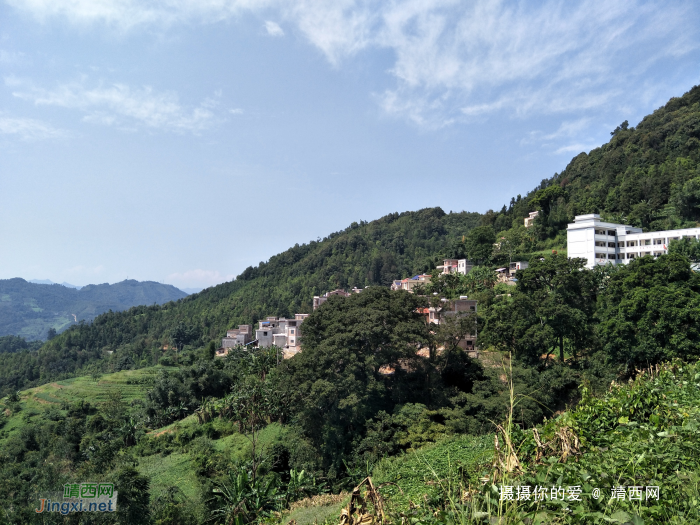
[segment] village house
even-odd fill
[[[465,275],[470,272],[473,267],[472,263],[466,259],[444,259],[443,264],[436,267],[439,271],[440,269],[442,274],[456,273],[460,273]]]
[[[647,255],[655,257],[668,253],[668,246],[671,241],[686,238],[698,239],[700,235],[700,228],[692,228],[676,230],[649,232],[645,232],[640,228],[614,223],[602,221],[599,214],[589,214],[575,217],[574,223],[567,224],[567,255],[571,258],[583,258],[587,260],[586,268],[591,269],[597,265],[614,264],[627,264],[633,259]]]
[[[417,275],[410,278],[399,280],[394,280],[391,286],[391,290],[405,290],[413,294],[413,288],[420,284],[425,285],[429,283],[431,279],[431,275],[427,274],[423,274],[421,275]]]
[[[539,211],[533,211],[535,212],[530,212],[528,217],[524,218],[524,224],[525,228],[527,228],[531,227],[534,223],[535,218],[539,215]]]
[[[300,350],[301,346],[301,326],[303,322],[310,314],[295,314],[295,319],[290,319],[275,317],[267,317],[265,321],[260,321],[256,330],[257,347],[261,348],[266,348],[274,345],[280,348],[296,351]]]
[[[438,325],[442,323],[446,317],[458,315],[471,314],[476,315],[477,309],[477,301],[461,295],[460,299],[451,301],[444,299],[441,300],[443,306],[424,308],[419,312],[426,316],[426,319],[429,323]],[[477,332],[475,329],[475,333],[466,335],[458,344],[459,347],[466,351],[473,357],[478,355],[476,351],[476,344]]]
[[[225,349],[237,346],[244,346],[250,343],[252,339],[252,334],[251,325],[239,325],[238,329],[232,329],[227,331],[226,337],[222,339],[221,348]]]
[[[353,293],[360,293],[363,289],[355,287],[349,292],[342,289],[337,289],[327,293],[321,296],[313,296],[313,310],[315,310],[322,304],[331,296],[335,295],[344,297],[348,297]]]

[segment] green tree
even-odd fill
[[[467,236],[464,243],[466,252],[471,260],[477,263],[484,263],[489,261],[491,257],[496,239],[492,226],[480,226],[471,230]]]
[[[615,361],[626,364],[630,367],[655,363],[675,357],[690,358],[700,356],[700,276],[690,270],[688,259],[679,254],[671,254],[657,258],[645,257],[637,259],[611,277],[601,297],[599,336],[607,355]]]
[[[681,239],[670,241],[668,248],[668,254],[678,254],[683,256],[694,262],[700,261],[700,240],[689,237],[685,237]]]
[[[117,513],[120,523],[138,525],[150,522],[150,507],[149,503],[150,497],[150,482],[149,478],[140,474],[134,467],[124,467],[116,473],[114,480],[115,490],[119,492],[118,503],[118,509]]]
[[[428,305],[425,300],[403,291],[393,292],[381,287],[370,287],[361,293],[345,298],[334,296],[305,320],[303,332],[304,352],[281,364],[282,379],[295,397],[293,404],[296,408],[295,418],[307,439],[317,448],[331,477],[336,476],[343,470],[343,458],[350,454],[353,441],[364,432],[365,422],[381,410],[391,410],[395,403],[410,402],[420,395],[422,381],[426,376],[426,361],[415,353],[420,346],[428,346],[430,337],[424,318],[417,310]]]
[[[528,269],[520,271],[517,285],[512,299],[500,298],[486,313],[480,339],[483,343],[514,351],[518,355],[534,361],[541,353],[549,353],[552,348],[558,348],[560,358],[563,362],[566,348],[575,356],[585,349],[592,347],[593,319],[600,280],[594,272],[585,269],[586,260],[582,259],[570,259],[563,255],[553,255],[540,259],[533,259]]]

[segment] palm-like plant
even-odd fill
[[[220,501],[220,506],[212,511],[212,516],[208,521],[212,522],[217,521],[225,525],[244,525],[252,522],[261,517],[267,516],[269,512],[277,508],[278,499],[277,495],[278,489],[273,477],[266,481],[258,477],[253,477],[251,473],[242,469],[237,471],[229,471],[229,483],[219,483],[213,491],[214,495],[208,502]]]

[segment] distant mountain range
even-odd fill
[[[33,279],[28,281],[29,283],[40,284],[45,284],[50,285],[55,284],[59,284],[66,287],[70,288],[74,288],[79,290],[83,287],[64,282],[60,283],[56,283],[50,280],[46,279],[41,280],[37,279]]]
[[[15,335],[31,340],[45,339],[51,327],[59,333],[71,325],[81,321],[90,321],[100,314],[110,311],[121,311],[137,305],[162,304],[184,298],[189,294],[170,285],[147,281],[127,280],[113,284],[90,285],[79,287],[67,283],[57,284],[47,280],[30,282],[20,278],[0,280],[0,336]]]

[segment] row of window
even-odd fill
[[[666,244],[664,238],[659,238],[657,239],[643,239],[638,241],[636,240],[614,243],[616,242],[595,241],[595,246],[602,247],[619,248],[626,247],[645,246],[649,246],[653,245],[660,246]],[[678,240],[680,237],[672,237],[667,239],[669,241],[674,240]]]
[[[614,254],[596,253],[596,259],[607,259],[612,260],[619,259],[617,260],[628,259],[633,259],[639,256],[654,255],[652,256],[657,257],[664,254],[666,252],[661,251],[657,252],[641,252],[641,254],[637,253],[628,253],[626,254],[622,253]]]

